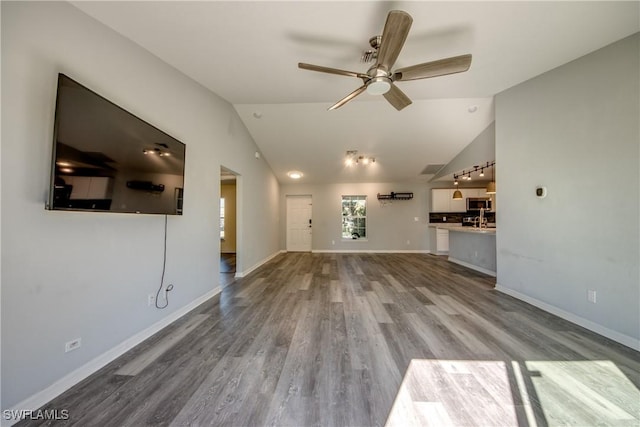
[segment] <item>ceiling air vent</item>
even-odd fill
[[[428,165],[422,170],[421,175],[433,175],[435,174],[446,165],[442,164],[431,164],[429,165]]]

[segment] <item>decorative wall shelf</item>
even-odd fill
[[[414,197],[412,192],[392,192],[389,194],[382,194],[378,193],[377,195],[377,199],[380,200],[410,200]]]

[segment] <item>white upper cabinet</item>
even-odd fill
[[[450,204],[452,193],[449,189],[432,189],[432,199],[431,212],[450,212]]]
[[[88,177],[68,176],[64,176],[65,184],[72,186],[72,191],[70,197],[71,200],[86,199],[109,199],[111,196],[113,185],[113,179],[108,177]]]
[[[466,212],[466,198],[483,198],[491,196],[486,194],[486,189],[484,188],[461,188],[460,190],[463,196],[461,200],[453,200],[453,194],[456,189],[432,189],[432,203],[430,211],[439,213],[444,212],[456,213],[459,212]]]

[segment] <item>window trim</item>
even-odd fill
[[[365,212],[369,211],[368,210],[368,196],[365,194],[342,194],[341,197],[340,212],[341,210],[340,223],[340,233],[342,242],[368,242],[369,232],[368,222],[367,219],[368,215],[366,212],[364,216],[350,216],[353,218],[364,218],[365,222],[364,231],[365,229],[365,237],[361,237],[356,239],[350,238],[343,236],[342,232],[343,222],[346,217],[350,217],[344,215],[342,207],[346,198],[354,198],[352,200],[364,200]]]

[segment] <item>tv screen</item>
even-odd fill
[[[109,101],[63,74],[59,74],[55,115],[51,181],[47,209],[60,210],[182,215],[185,151],[185,145],[174,138]]]

